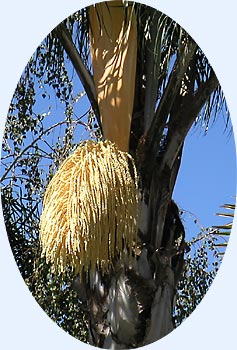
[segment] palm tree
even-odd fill
[[[129,153],[134,157],[140,178],[141,210],[141,219],[138,231],[140,240],[139,250],[136,254],[137,266],[127,267],[123,260],[116,261],[116,269],[103,277],[98,270],[90,278],[90,285],[81,279],[78,288],[84,290],[90,311],[89,327],[91,344],[105,348],[109,347],[130,348],[135,346],[148,344],[168,334],[174,327],[172,318],[173,304],[177,283],[182,276],[183,256],[185,249],[185,235],[176,204],[172,200],[172,194],[181,161],[183,144],[190,127],[196,122],[200,115],[207,123],[218,102],[222,97],[217,79],[205,56],[188,34],[168,17],[158,11],[138,4],[117,2],[116,6],[124,6],[124,17],[130,20],[128,9],[132,7],[136,17],[137,27],[137,56],[134,62],[136,64],[135,93],[129,143]],[[54,29],[53,39],[62,45],[70,58],[84,86],[100,124],[101,122],[95,89],[89,68],[80,53],[89,41],[84,41],[81,47],[76,48],[69,30],[67,20]],[[89,18],[87,9],[81,11],[81,22],[77,24],[81,33],[88,39]],[[97,5],[95,6],[101,27],[106,26]],[[111,10],[107,2],[106,6],[110,14]],[[124,75],[123,80],[127,83]]]
[[[128,99],[133,99],[131,117],[126,127],[129,131],[127,145],[123,151],[128,151],[134,162],[138,178],[140,216],[136,242],[122,248],[129,250],[133,263],[124,256],[114,253],[113,258],[113,268],[105,271],[99,266],[88,274],[81,268],[79,276],[74,276],[73,287],[77,291],[80,301],[88,310],[88,327],[90,344],[103,348],[132,348],[149,344],[163,337],[174,329],[173,314],[177,285],[182,276],[184,264],[184,254],[187,247],[185,243],[185,231],[179,215],[179,209],[172,199],[172,195],[182,158],[182,151],[186,136],[192,125],[202,120],[207,126],[212,116],[216,116],[219,110],[225,103],[217,78],[204,54],[190,36],[174,21],[162,13],[144,5],[122,1],[117,1],[103,4],[110,20],[116,21],[110,6],[115,6],[123,10],[123,32],[124,38],[135,18],[136,33],[132,40],[137,42],[132,54],[132,64],[135,68],[134,76],[120,75],[123,85],[131,84],[133,92]],[[60,74],[65,71],[63,63],[67,54],[86,92],[102,135],[107,138],[106,129],[108,123],[102,112],[101,101],[98,97],[97,70],[92,58],[93,71],[91,64],[91,38],[104,30],[109,39],[112,35],[98,5],[79,11],[58,25],[46,39],[48,61],[56,74],[52,78],[55,85],[60,86]],[[94,10],[98,20],[97,27],[92,25],[90,9]],[[39,47],[34,57],[35,62],[42,60],[42,54]],[[6,171],[2,181],[8,175]],[[35,64],[36,72],[39,67]]]

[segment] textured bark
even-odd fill
[[[169,213],[166,217],[166,221],[164,227],[165,237],[162,241],[159,249],[154,250],[144,237],[140,252],[136,252],[136,258],[133,265],[128,265],[125,259],[117,261],[115,268],[110,274],[103,276],[98,272],[90,275],[89,280],[79,281],[76,288],[78,290],[80,299],[87,303],[89,319],[89,324],[90,344],[94,345],[101,348],[116,349],[125,349],[132,348],[149,344],[157,340],[166,335],[173,330],[174,326],[172,317],[173,309],[173,303],[176,292],[176,286],[181,274],[183,265],[183,253],[185,248],[184,239],[184,230],[178,215],[177,207],[172,201],[169,206]]]

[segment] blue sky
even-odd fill
[[[216,216],[216,212],[224,211],[219,207],[225,203],[234,203],[236,191],[236,159],[234,137],[234,133],[230,133],[231,125],[231,120],[225,132],[225,122],[221,114],[216,121],[210,126],[206,135],[200,126],[192,127],[186,139],[184,149],[181,166],[175,188],[173,197],[181,209],[192,212],[195,216],[187,214],[183,216],[184,223],[187,233],[187,237],[192,237],[198,233],[198,226],[193,223],[196,216],[201,226],[208,227],[214,225],[226,223],[226,219]]]

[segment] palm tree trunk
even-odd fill
[[[176,292],[176,283],[179,277],[183,263],[183,255],[181,250],[176,254],[180,254],[178,261],[174,269],[174,261],[168,252],[149,252],[146,246],[142,250],[135,266],[127,266],[125,262],[119,262],[114,273],[109,277],[102,278],[98,273],[90,279],[90,288],[88,292],[89,324],[90,344],[98,347],[112,349],[123,349],[132,348],[149,344],[163,337],[173,330],[174,326],[172,317],[173,311],[173,303]],[[180,269],[174,270],[179,263]]]

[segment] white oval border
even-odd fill
[[[1,307],[0,330],[0,345],[5,349],[32,350],[38,350],[54,348],[61,350],[91,349],[91,347],[79,342],[65,333],[49,319],[34,300],[19,273],[12,255],[7,239],[3,221],[2,212],[0,212],[0,254],[1,278],[0,299]],[[83,7],[89,5],[91,1],[81,0],[79,4],[75,1],[56,0],[46,1],[10,0],[1,4],[1,19],[0,23],[1,37],[0,71],[1,82],[0,115],[0,132],[2,137],[5,119],[12,95],[21,74],[30,56],[41,41],[59,22],[78,9],[78,6]],[[157,8],[170,16],[186,29],[202,49],[210,61],[219,79],[226,96],[236,136],[237,120],[237,102],[236,90],[237,74],[236,65],[237,49],[235,44],[237,31],[236,10],[235,0],[217,1],[200,0],[195,2],[188,0],[171,0],[149,1],[141,0],[146,4]],[[230,350],[235,348],[237,339],[236,324],[237,305],[236,298],[237,283],[236,274],[236,258],[237,236],[234,232],[231,237],[229,246],[220,270],[212,286],[206,296],[198,307],[184,323],[168,336],[154,344],[147,346],[148,349],[156,349],[169,350],[174,347],[178,350],[198,350],[209,347],[221,350],[228,345]],[[237,223],[235,218],[233,232],[237,231]]]

